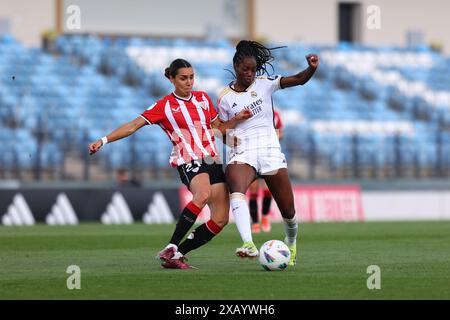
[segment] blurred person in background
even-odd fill
[[[128,170],[124,168],[120,168],[116,170],[116,186],[119,187],[140,187],[141,183],[134,174],[130,174]]]

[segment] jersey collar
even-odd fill
[[[172,94],[176,99],[182,100],[188,102],[192,99],[193,96],[192,91],[190,97],[188,99],[177,96],[173,91]]]
[[[234,81],[230,82],[229,85],[230,89],[237,93],[241,93],[248,92],[249,90],[253,85],[256,81],[256,77],[255,79],[252,83],[252,84],[247,87],[244,91],[238,91],[233,88],[233,85]]]

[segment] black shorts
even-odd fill
[[[211,185],[218,183],[226,183],[225,176],[222,165],[216,163],[208,164],[203,161],[199,160],[194,160],[189,163],[181,165],[177,167],[182,183],[188,187],[189,190],[190,184],[193,178],[197,175],[201,173],[208,173]]]

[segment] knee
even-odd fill
[[[258,184],[251,183],[253,184],[250,184],[249,188],[248,188],[251,193],[258,193],[259,189],[258,191],[259,187]]]
[[[192,201],[199,207],[203,208],[208,202],[210,198],[211,194],[211,190],[203,190],[194,194],[193,199]]]
[[[237,192],[235,191],[237,184],[235,180],[230,178],[231,177],[226,176],[226,183],[228,187],[230,193]]]
[[[227,172],[225,176],[226,179],[226,183],[229,189],[230,193],[238,192],[242,192],[240,186],[242,183],[238,180],[240,179],[236,179],[234,175],[232,175]]]
[[[280,212],[283,218],[287,219],[291,219],[295,217],[296,213],[294,205],[283,208],[283,210],[280,210]]]
[[[230,194],[235,193],[241,193],[245,194],[247,190],[247,189],[243,184],[242,182],[236,181],[232,179],[231,180],[227,179],[227,183],[230,193]]]
[[[227,217],[223,217],[217,218],[216,216],[213,220],[221,229],[225,227],[228,223],[229,221],[228,216]]]

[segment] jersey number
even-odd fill
[[[193,163],[188,163],[186,166],[186,172],[188,172],[193,171],[194,173],[198,172],[199,169],[201,165],[200,164],[198,161],[194,161]]]

